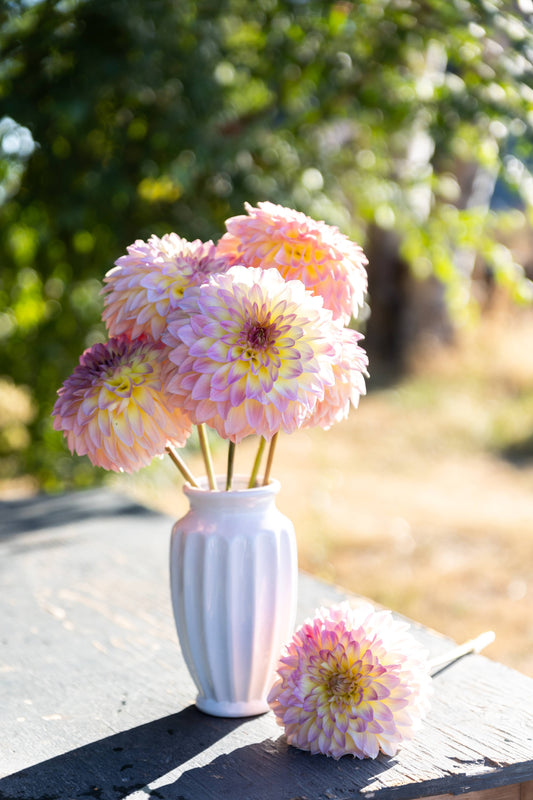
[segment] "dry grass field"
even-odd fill
[[[533,316],[515,313],[509,317],[489,321],[461,338],[461,344],[446,350],[427,350],[414,360],[409,377],[386,388],[373,387],[350,418],[327,432],[318,430],[279,438],[273,474],[283,483],[278,505],[293,521],[297,531],[300,565],[303,569],[396,610],[460,641],[492,628],[497,640],[486,652],[490,656],[533,676]],[[134,475],[112,476],[111,484],[152,506],[177,517],[187,509],[180,489],[182,480],[168,459]],[[254,442],[245,442],[237,448],[236,472],[248,472],[255,452]],[[31,481],[0,486],[0,495],[31,490]],[[215,464],[223,472],[226,453],[225,446],[215,450]],[[192,453],[187,461],[198,475],[203,471],[198,454]]]
[[[327,432],[315,431],[280,437],[273,472],[283,485],[278,504],[296,526],[301,568],[398,611],[462,642],[489,628],[496,632],[496,640],[486,654],[533,676],[533,346],[533,319],[517,314],[504,322],[487,322],[451,350],[425,353],[413,362],[412,375],[390,388],[371,390],[348,420]],[[120,478],[117,485],[145,502],[177,516],[187,508],[171,464]],[[236,472],[248,472],[255,450],[254,442],[238,446]],[[225,448],[215,452],[216,467],[224,468]],[[203,468],[195,455],[189,462],[199,475]]]

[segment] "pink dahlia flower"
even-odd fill
[[[351,406],[357,409],[360,397],[366,393],[365,378],[367,374],[368,359],[366,351],[357,343],[363,338],[361,334],[351,329],[343,327],[338,327],[338,334],[334,343],[336,351],[333,362],[334,383],[326,388],[323,400],[318,402],[309,418],[305,422],[303,427],[312,427],[319,426],[326,430],[336,423],[348,417]]]
[[[262,202],[256,207],[245,204],[248,215],[235,216],[226,221],[227,232],[218,243],[217,254],[228,259],[231,264],[242,264],[248,267],[277,268],[285,279],[300,279],[309,290],[323,298],[325,307],[331,310],[335,318],[340,318],[346,323],[362,307],[367,286],[366,258],[360,246],[352,242],[335,227],[314,220],[300,212],[267,202]]]
[[[189,242],[173,232],[160,238],[153,234],[147,242],[139,240],[127,248],[129,254],[118,258],[115,268],[108,272],[104,279],[106,285],[103,290],[105,307],[102,316],[112,337],[126,333],[130,338],[136,338],[144,334],[155,340],[159,340],[166,324],[166,317],[177,305],[187,287],[202,284],[210,274],[225,271],[228,265],[226,260],[216,255],[215,246],[211,241],[204,243],[199,240]]]
[[[302,424],[334,379],[332,371],[334,327],[330,312],[324,309],[322,300],[308,292],[300,281],[285,281],[276,269],[265,270],[234,266],[226,273],[213,276],[202,287],[186,289],[178,310],[169,317],[167,330],[161,339],[171,348],[169,358],[176,368],[169,372],[168,390],[176,393],[196,424],[207,423],[223,437],[237,443],[250,434],[257,433],[269,440],[278,431],[292,432]]]
[[[162,388],[167,351],[160,343],[138,340],[131,341],[124,335],[87,349],[80,358],[79,364],[60,389],[53,411],[55,429],[64,431],[71,452],[87,455],[93,464],[110,470],[132,472],[149,464],[154,456],[163,454],[167,443],[183,447],[191,431],[191,420],[178,406],[175,396],[167,394]]]
[[[345,603],[331,609],[320,609],[313,620],[305,623],[294,635],[278,665],[278,679],[271,690],[268,700],[279,725],[283,725],[289,744],[314,754],[321,753],[338,759],[347,753],[359,758],[375,758],[380,751],[389,756],[394,755],[402,741],[410,738],[428,709],[432,686],[426,654],[420,645],[408,632],[409,624],[394,620],[390,611],[376,611],[368,604],[355,609]]]

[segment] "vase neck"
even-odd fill
[[[279,481],[272,480],[268,485],[247,489],[247,478],[235,477],[233,483],[233,487],[231,491],[217,490],[209,490],[204,484],[203,479],[199,488],[192,487],[188,484],[184,485],[183,490],[189,501],[191,508],[227,512],[243,511],[267,506],[273,503],[280,489]],[[219,477],[217,483],[223,486],[223,478]]]

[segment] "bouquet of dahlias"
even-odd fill
[[[269,481],[275,442],[280,431],[287,433],[317,425],[326,429],[346,416],[365,391],[367,356],[359,344],[362,335],[347,325],[362,305],[367,286],[366,258],[361,248],[333,227],[298,212],[265,202],[226,222],[227,231],[218,243],[184,240],[174,233],[133,243],[105,277],[103,318],[111,338],[84,351],[77,367],[59,391],[53,412],[55,429],[64,431],[71,452],[88,455],[92,463],[106,469],[131,472],[149,464],[153,458],[167,452],[190,484],[198,485],[175,448],[182,448],[196,424],[211,490],[216,486],[205,426],[209,426],[229,442],[226,490],[231,488],[235,447],[246,435],[259,435],[259,445],[248,484],[255,487],[265,446],[270,445],[262,483]]]

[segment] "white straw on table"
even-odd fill
[[[430,673],[434,674],[463,656],[472,653],[479,653],[486,647],[492,643],[495,639],[495,633],[492,631],[488,631],[481,634],[477,637],[466,642],[460,645],[429,661]]]

